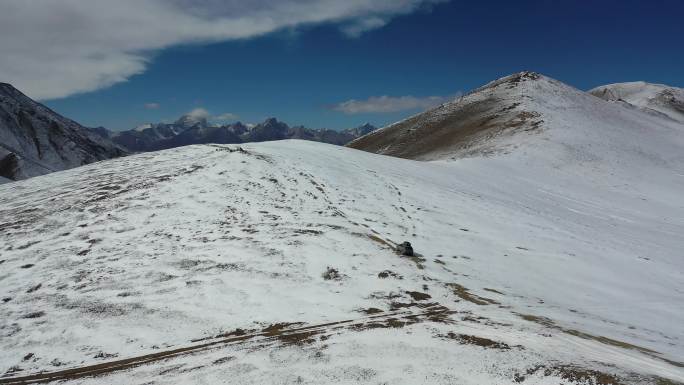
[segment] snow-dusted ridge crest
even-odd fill
[[[216,383],[228,378],[239,384],[282,383],[363,383],[568,384],[575,383],[664,384],[684,381],[683,363],[682,261],[678,251],[684,248],[681,194],[684,178],[673,175],[674,159],[664,165],[642,164],[650,176],[625,178],[621,170],[612,177],[592,161],[559,168],[548,162],[534,162],[519,151],[452,162],[419,162],[318,143],[290,140],[233,146],[197,145],[115,159],[0,186],[0,290],[3,296],[0,305],[0,384],[41,373],[86,373],[72,378],[72,383]],[[410,240],[417,255],[404,258],[393,251],[394,244]],[[92,378],[93,364],[108,368]],[[194,354],[171,354],[178,349]]]
[[[666,117],[684,124],[684,89],[660,84],[654,84],[641,81],[637,82],[631,82],[611,84],[594,88],[588,92],[607,101],[615,102],[639,109],[644,112]]]
[[[653,132],[681,130],[682,123],[658,114],[648,113],[636,108],[625,108],[625,104],[601,100],[590,94],[538,73],[525,71],[495,80],[453,101],[384,128],[349,143],[350,147],[377,153],[421,160],[444,160],[497,155],[512,152],[518,149],[534,158],[538,155],[544,160],[553,154],[557,160],[571,162],[605,158],[606,151],[613,152],[614,147],[621,147],[626,150],[638,143],[637,138],[650,142],[643,131],[649,127]],[[668,102],[673,109],[682,104],[675,88],[670,87],[665,94],[674,93],[673,101]],[[608,157],[611,161],[626,154],[622,151]],[[554,146],[561,145],[565,148],[547,149],[547,144]],[[681,144],[681,134],[674,139]]]

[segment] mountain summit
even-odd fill
[[[195,126],[206,127],[209,125],[207,118],[202,116],[197,116],[193,114],[187,114],[180,117],[175,123],[175,125],[185,128],[191,128]]]
[[[12,180],[17,180],[75,167],[94,162],[124,155],[125,151],[107,139],[73,121],[58,114],[41,104],[34,101],[9,84],[0,83],[0,176]]]
[[[646,113],[640,108],[625,108],[624,103],[608,102],[556,80],[534,72],[522,72],[493,81],[453,101],[371,133],[350,143],[349,147],[387,155],[420,160],[450,160],[462,158],[485,157],[517,158],[532,163],[546,162],[557,168],[580,168],[589,164],[609,175],[620,172],[626,175],[634,176],[628,165],[641,169],[647,167],[662,171],[663,167],[677,169],[677,159],[682,143],[682,124],[672,118],[664,116],[665,111],[673,115],[679,107],[678,91],[673,88],[663,88],[648,97],[641,97],[644,92],[621,92],[621,87],[606,86],[604,95],[631,100],[641,100],[652,108],[659,108],[663,113]],[[650,91],[653,87],[639,88]]]

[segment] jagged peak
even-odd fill
[[[273,117],[268,117],[270,118],[265,119],[263,123],[261,124],[268,125],[276,124],[280,123],[277,118]]]
[[[190,127],[200,124],[198,125],[204,126],[208,125],[208,121],[207,118],[203,117],[199,117],[193,116],[189,114],[188,114],[181,116],[175,123],[175,124],[186,127]]]

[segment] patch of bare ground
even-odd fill
[[[502,295],[503,295],[505,294],[497,290],[489,288],[483,288],[483,290],[491,292]]]
[[[445,334],[439,334],[438,337],[446,339],[450,339],[455,340],[461,344],[474,345],[489,349],[510,350],[511,346],[505,343],[501,342],[494,341],[487,338],[464,334],[459,334],[451,332]],[[521,348],[521,346],[515,346]]]
[[[238,328],[228,332],[221,333],[217,335],[209,337],[205,337],[197,339],[193,339],[190,341],[194,343],[213,339],[224,338],[237,337],[244,336],[248,334],[252,334],[257,331],[253,329],[249,330]]]
[[[415,291],[406,291],[406,295],[407,294],[415,301],[422,301],[427,300],[433,298],[428,294],[424,293]]]
[[[316,341],[315,337],[323,333],[326,329],[310,329],[302,330],[302,323],[277,323],[279,324],[274,324],[262,330],[264,336],[273,338],[280,342],[282,346],[300,345],[310,344]],[[290,329],[295,329],[295,331],[288,330]]]
[[[422,270],[426,267],[424,267],[424,262],[425,264],[426,260],[422,255],[415,253],[414,255],[410,256],[408,256],[400,255],[401,258],[404,258],[409,260],[415,264],[418,269]]]
[[[500,304],[497,301],[471,293],[468,289],[461,285],[456,283],[447,283],[446,286],[451,289],[453,293],[463,300],[479,305],[485,305]]]
[[[491,90],[501,85],[514,88],[525,79],[514,83],[497,83],[472,91],[471,94],[480,94],[481,98],[465,96],[458,99],[402,121],[351,142],[346,146],[370,152],[411,159],[430,160],[434,154],[447,152],[456,153],[456,158],[490,153],[499,150],[482,145],[496,137],[513,135],[520,131],[541,131],[543,122],[538,113],[531,111],[520,111],[520,104],[512,104],[496,96],[497,92]]]
[[[384,270],[378,274],[378,278],[387,278],[391,277],[397,279],[402,279],[404,278],[400,275],[390,270]]]
[[[342,274],[336,269],[331,267],[327,267],[326,271],[322,274],[323,279],[326,280],[332,280],[339,281],[347,277],[346,275]]]
[[[577,384],[596,385],[627,385],[620,379],[613,375],[594,370],[582,368],[570,365],[561,365],[549,367],[540,365],[529,369],[524,373],[516,373],[513,380],[518,383],[524,383],[528,376],[540,374],[546,377],[554,376],[559,377],[569,382]]]
[[[235,359],[235,357],[231,356],[227,356],[215,360],[211,363],[214,365],[218,365],[229,362]]]
[[[424,312],[407,315],[388,316],[371,320],[365,323],[353,325],[351,329],[355,331],[371,330],[381,328],[401,328],[423,322],[431,322],[451,324],[454,321],[449,317],[454,312],[444,307],[436,304],[430,304]],[[420,306],[417,304],[411,304],[411,306]]]
[[[471,312],[464,312],[467,314],[461,317],[462,321],[475,323],[482,324],[496,328],[499,327],[510,327],[514,325],[507,323],[497,322],[483,316],[476,316]]]
[[[369,308],[356,310],[358,311],[365,314],[370,315],[376,314],[383,313],[383,310],[377,308],[371,307]]]
[[[387,247],[394,248],[394,245],[390,243],[392,241],[389,241],[385,240],[378,236],[373,234],[367,234],[364,236],[366,236],[371,240],[382,245]]]
[[[659,377],[656,377],[652,379],[654,381],[654,385],[684,385],[684,383],[680,382],[676,382],[671,380]]]

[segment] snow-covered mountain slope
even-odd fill
[[[667,168],[681,173],[684,124],[669,119],[625,108],[621,105],[605,101],[555,80],[536,73],[524,72],[497,80],[451,102],[369,134],[349,144],[350,147],[377,153],[421,160],[443,160],[485,156],[495,157],[509,153],[533,163],[546,162],[550,167],[562,169],[575,169],[578,174],[585,174],[585,168],[602,169],[601,175],[613,176],[617,171],[630,178],[651,169],[658,173]]]
[[[126,154],[123,150],[107,139],[69,119],[65,118],[44,106],[34,101],[8,84],[0,83],[0,176],[13,180],[17,180],[75,167],[85,164],[120,156]]]
[[[231,146],[198,145],[122,158],[0,186],[0,334],[0,370],[8,375],[0,383],[21,379],[72,379],[74,383],[230,383],[553,384],[670,384],[684,381],[684,259],[684,170],[680,159],[667,154],[682,143],[673,140],[669,127],[653,126],[648,133],[655,143],[608,142],[614,133],[601,127],[567,132],[567,142],[547,142],[548,158],[532,159],[544,141],[539,133],[525,132],[531,145],[495,157],[463,159],[457,162],[418,162],[305,141],[284,141]],[[395,254],[393,244],[410,240],[418,256],[405,257]],[[583,140],[606,151],[600,159],[583,156],[589,151],[575,146]],[[592,112],[617,111],[629,118],[633,112],[606,102]],[[631,178],[605,172],[639,164]],[[574,154],[575,166],[554,157],[560,152]],[[559,100],[558,111],[567,111],[567,100]]]
[[[684,123],[684,89],[660,84],[653,84],[640,81],[638,82],[631,82],[613,84],[597,87],[588,92],[607,101],[619,102],[629,107],[634,107],[651,114],[665,116],[678,121]]]

